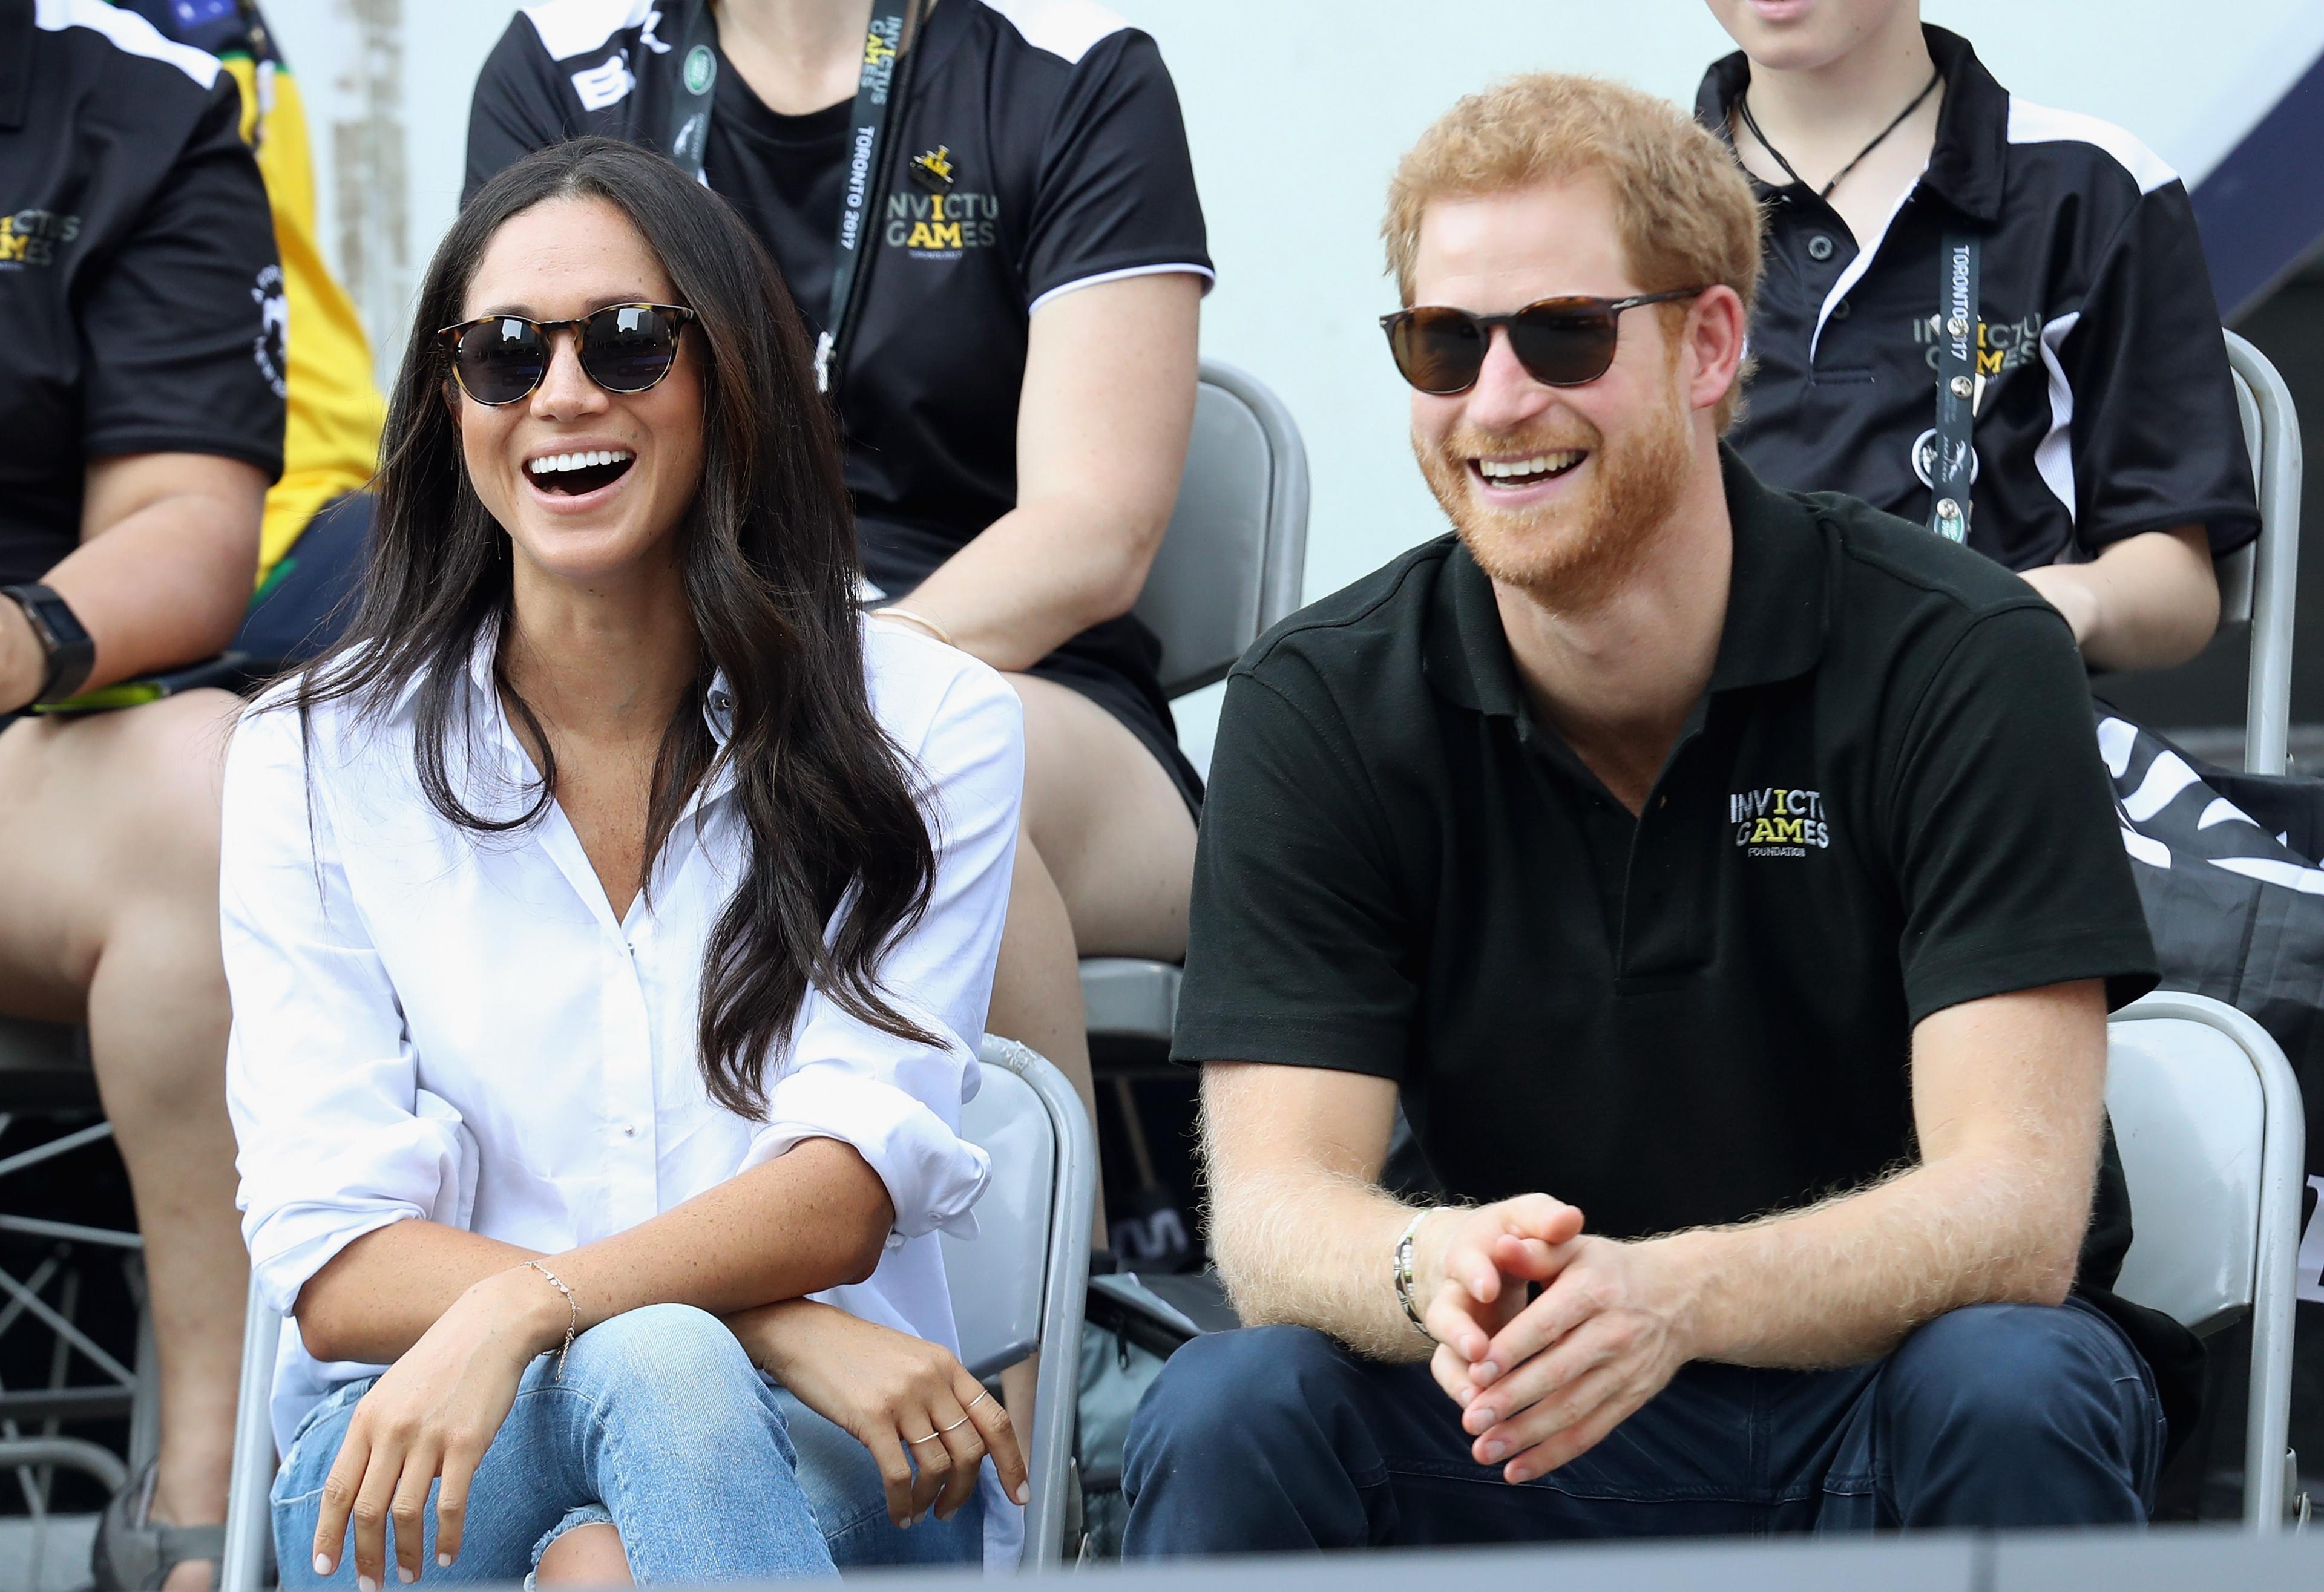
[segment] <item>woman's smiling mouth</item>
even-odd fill
[[[630,470],[637,458],[633,451],[622,448],[594,448],[544,455],[527,461],[523,470],[529,482],[544,493],[567,496],[585,495],[613,484]]]

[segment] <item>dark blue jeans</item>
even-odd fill
[[[1935,1527],[2057,1526],[2143,1523],[2150,1506],[2166,1431],[2150,1372],[2121,1330],[2096,1311],[2075,1300],[2062,1307],[1987,1305],[1957,1311],[1921,1329],[1883,1361],[1840,1371],[1775,1371],[1694,1363],[1591,1451],[1549,1475],[1514,1487],[1472,1459],[1453,1404],[1423,1367],[1370,1363],[1309,1329],[1269,1326],[1199,1338],[1176,1353],[1137,1411],[1125,1455],[1126,1556],[1148,1557],[1415,1544],[1500,1544],[1591,1538]]]

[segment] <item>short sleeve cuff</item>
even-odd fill
[[[1237,1020],[1196,1017],[1182,996],[1178,1026],[1170,1060],[1184,1066],[1216,1062],[1306,1067],[1376,1076],[1397,1081],[1402,1079],[1406,1035],[1402,1027],[1387,1022],[1360,1025],[1274,1016]]]
[[[1937,1011],[1989,997],[2091,979],[2105,980],[2107,1010],[2115,1011],[2155,988],[2161,982],[2153,950],[2142,924],[2133,932],[2095,926],[2079,934],[2055,935],[2040,941],[2011,940],[1987,947],[1959,947],[1940,957],[1924,958],[1908,964],[1904,980],[1911,1020],[1915,1025]]]
[[[891,1084],[834,1067],[810,1065],[788,1073],[770,1091],[767,1122],[754,1136],[739,1172],[767,1163],[809,1138],[830,1138],[853,1146],[885,1184],[894,1209],[894,1235],[907,1239],[940,1230],[962,1238],[974,1238],[977,1229],[973,1209],[990,1179],[991,1164],[985,1151],[962,1138],[918,1098]]]

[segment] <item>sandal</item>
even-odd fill
[[[95,1592],[155,1592],[181,1561],[222,1560],[225,1534],[224,1524],[180,1525],[153,1522],[150,1516],[157,1479],[157,1465],[152,1461],[108,1503],[100,1518],[90,1554]],[[210,1585],[217,1586],[217,1571],[214,1567]]]

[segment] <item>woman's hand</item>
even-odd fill
[[[933,1506],[937,1518],[948,1519],[968,1501],[975,1486],[982,1459],[990,1455],[1010,1495],[1022,1505],[1029,1496],[1027,1466],[1008,1414],[946,1348],[816,1302],[800,1299],[764,1307],[730,1318],[730,1324],[752,1357],[804,1403],[853,1434],[872,1453],[882,1476],[891,1521],[905,1528]]]
[[[437,1503],[438,1565],[448,1566],[458,1557],[468,1486],[477,1466],[509,1413],[526,1367],[538,1355],[561,1344],[571,1316],[566,1300],[535,1273],[521,1267],[492,1275],[470,1287],[359,1402],[325,1484],[314,1547],[316,1573],[334,1573],[352,1515],[358,1585],[372,1592],[384,1581],[384,1525],[394,1522],[399,1579],[410,1584],[421,1574],[428,1494],[438,1476],[443,1479]]]

